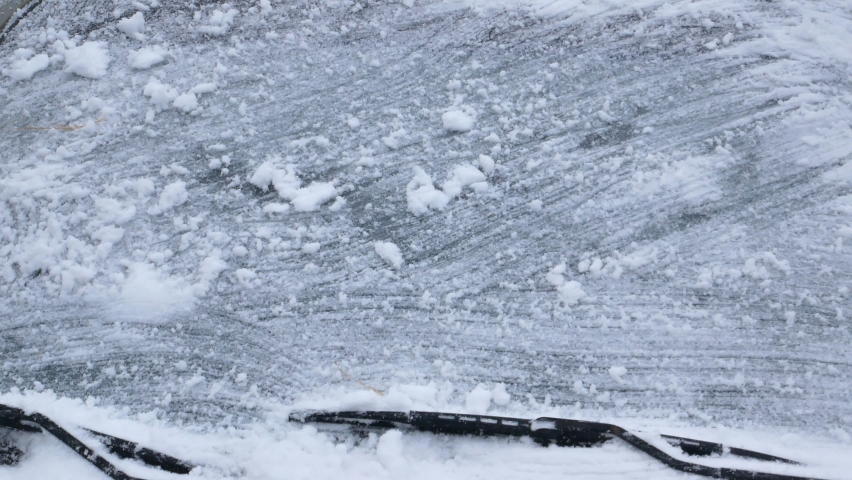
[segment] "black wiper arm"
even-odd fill
[[[590,446],[602,443],[613,438],[619,438],[675,470],[715,478],[730,480],[820,480],[813,478],[707,466],[683,461],[673,457],[651,444],[618,426],[604,423],[548,417],[541,417],[533,420],[518,418],[433,412],[344,411],[340,412],[296,412],[290,415],[290,421],[305,423],[320,423],[348,425],[360,429],[408,429],[427,432],[458,435],[528,437],[540,445],[577,446]],[[726,449],[722,444],[668,435],[662,435],[666,441],[689,455],[706,456],[727,452],[740,457],[793,464],[798,462],[754,451],[736,448]]]
[[[39,413],[28,414],[20,409],[0,404],[0,427],[9,429],[35,433],[46,432],[50,433],[114,480],[141,480],[123,472],[105,458],[98,454],[49,418]],[[156,467],[173,473],[186,474],[192,470],[193,465],[173,457],[141,446],[136,443],[116,437],[87,429],[92,435],[100,440],[110,452],[121,458],[132,458],[137,459],[150,466]],[[21,452],[15,448],[0,449],[0,464],[15,464]],[[3,451],[9,452],[4,456]]]

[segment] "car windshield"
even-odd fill
[[[852,420],[851,292],[852,162],[852,12],[845,1],[769,2],[570,0],[273,0],[218,2],[0,0],[7,15],[0,47],[0,403],[39,409],[92,428],[129,425],[195,459],[207,459],[189,435],[239,435],[264,426],[313,437],[310,458],[381,459],[381,469],[357,475],[471,475],[480,444],[424,445],[418,461],[409,437],[333,451],[339,439],[286,423],[292,409],[431,411],[618,421],[648,430],[757,432],[742,446],[804,461],[838,457],[811,452],[795,457],[803,438],[821,438],[824,451],[849,448]],[[282,466],[246,455],[220,459],[205,475],[274,476]],[[789,470],[797,474],[840,477],[844,467],[827,460],[827,470]],[[302,472],[313,479],[336,475],[317,459]],[[603,448],[590,464],[612,467]],[[455,472],[447,461],[470,455]],[[498,478],[517,471],[489,466]]]

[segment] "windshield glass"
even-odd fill
[[[0,45],[0,390],[83,399],[195,428],[248,424],[267,417],[272,405],[401,410],[413,408],[591,417],[612,416],[719,425],[852,432],[850,302],[852,211],[850,121],[850,12],[845,2],[675,2],[273,1],[197,2],[40,0],[13,17]]]

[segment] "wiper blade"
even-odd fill
[[[289,417],[290,421],[304,423],[342,424],[358,429],[374,429],[381,430],[398,429],[455,435],[527,437],[544,446],[552,444],[560,446],[593,446],[617,437],[675,470],[713,478],[732,480],[815,480],[819,479],[736,469],[714,467],[687,462],[677,459],[619,426],[604,423],[548,417],[532,419],[436,412],[342,411],[338,412],[294,412]],[[799,462],[754,451],[732,447],[727,448],[721,444],[663,434],[662,438],[688,455],[699,456],[721,455],[726,452],[739,457],[799,465]]]
[[[114,480],[141,480],[126,474],[108,460],[97,453],[49,418],[39,413],[28,414],[20,409],[0,404],[0,428],[36,433],[46,432],[50,433]],[[165,454],[141,446],[136,443],[96,431],[85,429],[104,444],[111,453],[121,458],[132,458],[140,460],[146,464],[172,473],[187,474],[192,470],[193,465]],[[17,463],[21,456],[20,450],[13,446],[0,447],[0,465]]]

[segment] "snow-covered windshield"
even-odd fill
[[[254,424],[279,408],[411,408],[592,418],[639,418],[701,426],[778,428],[829,435],[848,443],[852,432],[850,321],[852,312],[852,198],[852,12],[846,1],[575,1],[275,0],[215,2],[36,0],[11,18],[0,51],[0,402],[85,400],[122,411],[122,415],[199,429]]]

